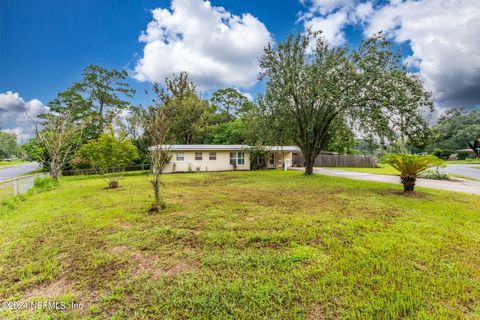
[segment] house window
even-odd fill
[[[184,161],[184,153],[176,153],[176,161]]]
[[[244,165],[245,163],[245,159],[244,152],[230,152],[230,165],[235,166]]]
[[[203,157],[202,159],[202,152],[195,152],[195,160],[198,161],[202,161]]]
[[[242,152],[238,152],[237,155],[237,164],[240,165],[244,165],[245,163],[244,153]]]
[[[272,154],[269,160],[269,162],[270,166],[274,166],[275,164],[275,159],[273,154]]]
[[[216,160],[216,152],[209,152],[209,160]]]

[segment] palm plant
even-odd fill
[[[400,172],[401,183],[403,184],[404,188],[404,192],[413,192],[416,180],[419,173],[424,171],[430,168],[435,167],[443,166],[443,160],[435,156],[431,155],[425,155],[393,154],[387,154],[381,159],[381,163],[387,164],[391,166]]]

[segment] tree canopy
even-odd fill
[[[325,150],[343,124],[367,135],[397,139],[398,131],[407,136],[412,136],[416,133],[411,127],[418,127],[416,123],[402,123],[412,118],[421,120],[421,110],[432,106],[430,94],[426,92],[418,78],[409,74],[401,63],[400,55],[392,51],[391,44],[380,34],[362,42],[356,50],[350,50],[345,47],[330,47],[324,38],[315,33],[307,33],[289,37],[275,48],[271,45],[267,46],[259,64],[263,70],[262,77],[267,80],[265,98],[266,114],[281,121],[283,125],[290,126],[290,129],[283,129],[303,152],[307,165],[305,174],[312,174],[314,160],[321,150]]]
[[[238,112],[240,112],[244,106],[248,103],[247,97],[237,90],[233,88],[223,88],[225,89],[220,89],[214,92],[210,100],[213,105],[219,110],[220,110],[225,114],[226,122],[236,118]]]
[[[461,109],[463,108],[452,108],[443,115],[440,118],[437,125],[433,127],[434,137],[433,146],[438,148],[454,150],[470,148],[478,158],[480,156],[479,152],[480,144],[480,111]]]
[[[118,70],[114,69],[110,70],[104,68],[96,65],[89,65],[84,70],[80,81],[73,84],[71,90],[78,93],[83,93],[89,104],[98,117],[98,133],[103,132],[103,128],[117,111],[128,107],[129,103],[120,96],[133,97],[135,90],[131,89],[129,85],[126,81],[128,74],[125,70]]]
[[[0,131],[0,159],[4,159],[13,157],[19,155],[20,149],[18,145],[17,144],[17,140],[16,135],[5,132]]]
[[[65,163],[70,156],[75,152],[82,142],[82,135],[86,122],[82,120],[77,120],[74,111],[66,108],[65,112],[60,113],[56,112],[51,112],[40,115],[38,121],[34,121],[35,125],[35,136],[39,146],[43,148],[45,152],[35,152],[36,156],[41,157],[41,161],[48,164],[51,176],[54,180],[58,180],[58,177],[61,173]]]
[[[117,138],[111,133],[102,133],[97,140],[93,140],[83,145],[78,151],[77,155],[84,160],[90,162],[92,166],[101,170],[106,170],[106,169],[131,165],[136,158],[138,158],[138,152],[136,146],[129,140],[123,139],[122,137]]]
[[[188,79],[188,73],[182,73],[177,76],[165,80],[165,88],[161,87],[158,83],[154,84],[154,92],[157,98],[155,103],[164,105],[162,107],[165,113],[166,119],[169,123],[168,141],[183,144],[201,143],[210,129],[213,120],[214,108],[206,101],[201,99],[196,92],[196,85]]]

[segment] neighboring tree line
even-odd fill
[[[464,159],[472,154],[476,157],[480,157],[480,111],[476,110],[469,110],[462,108],[451,108],[441,116],[437,124],[432,129],[432,142],[429,147],[429,151],[431,151],[438,156],[445,159],[455,153],[459,159]],[[469,150],[467,151],[459,151],[460,150]]]
[[[135,106],[127,102],[135,93],[126,82],[127,72],[107,69],[93,65],[86,68],[80,81],[75,83],[68,89],[58,94],[57,98],[48,103],[49,112],[32,119],[36,128],[35,137],[23,146],[30,159],[42,162],[47,169],[52,171],[55,178],[59,170],[93,167],[93,163],[98,163],[78,150],[92,141],[100,141],[104,135],[109,135],[120,141],[128,141],[133,144],[139,154],[131,160],[136,163],[148,162],[148,148],[151,144],[150,139],[146,132],[149,116],[149,107],[155,106],[162,109],[166,116],[169,127],[166,143],[190,144],[195,143],[236,144],[246,143],[245,123],[242,115],[252,107],[253,103],[237,90],[232,88],[221,89],[213,94],[211,100],[202,99],[196,91],[196,85],[189,81],[187,73],[183,73],[166,80],[164,84],[154,84],[152,91],[155,97],[150,106]],[[2,138],[8,134],[2,134]]]
[[[0,131],[0,159],[11,159],[9,158],[19,157],[21,154],[21,150],[19,146],[17,144],[17,139],[15,135],[10,133]]]

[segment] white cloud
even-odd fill
[[[322,36],[331,44],[335,46],[339,46],[345,43],[345,36],[342,30],[348,23],[348,12],[345,10],[341,10],[334,13],[328,15],[324,17],[313,17],[305,21],[304,25],[306,29],[310,29],[313,31],[322,31]]]
[[[308,7],[308,11],[301,15],[300,19],[303,23],[306,30],[310,29],[313,31],[322,31],[322,35],[331,45],[338,46],[345,44],[346,41],[344,32],[344,28],[351,22],[354,17],[355,16],[351,14],[358,0],[299,0],[304,6]]]
[[[409,0],[402,2],[394,2],[377,10],[370,18],[366,32],[367,36],[382,29],[399,43],[409,41],[413,54],[408,59],[419,69],[426,86],[434,92],[436,98],[443,104],[454,104],[471,105],[480,104],[480,0],[431,0],[415,1]]]
[[[201,89],[211,89],[223,86],[230,86],[247,88],[252,86],[256,83],[258,74],[258,57],[262,55],[264,47],[272,40],[269,32],[263,23],[249,13],[240,16],[234,15],[222,8],[212,6],[209,1],[199,0],[172,0],[170,9],[160,8],[153,10],[153,20],[148,24],[147,29],[140,37],[140,41],[145,42],[143,56],[136,65],[134,77],[140,81],[155,81],[162,82],[164,78],[183,71],[188,72],[192,80],[199,84]]]
[[[462,105],[469,106],[480,105],[480,1],[476,0],[391,0],[385,4],[372,5],[372,1],[348,0],[314,0],[309,2],[311,6],[308,11],[302,17],[305,28],[311,27],[315,30],[323,30],[325,38],[335,45],[342,45],[345,41],[345,27],[349,25],[360,25],[365,28],[365,35],[368,36],[379,31],[383,31],[398,43],[408,43],[414,53],[405,60],[418,70],[427,88],[432,91],[437,101],[442,105]]]
[[[360,23],[365,21],[373,14],[374,10],[372,3],[368,1],[369,2],[360,3],[356,6],[354,12],[351,16],[352,21],[359,22],[361,22]]]
[[[29,101],[25,101],[18,93],[14,93],[8,90],[6,93],[0,93],[0,122],[2,131],[12,133],[16,135],[19,142],[25,142],[32,136],[33,128],[33,124],[29,117],[33,118],[49,110],[42,102],[37,99],[33,99]]]
[[[353,6],[356,0],[299,0],[303,5],[309,7],[309,11],[314,14],[319,13],[322,15],[327,15],[331,13],[340,8],[347,8]]]
[[[254,98],[252,94],[248,92],[239,92],[243,95],[249,100],[247,101],[254,102]]]

